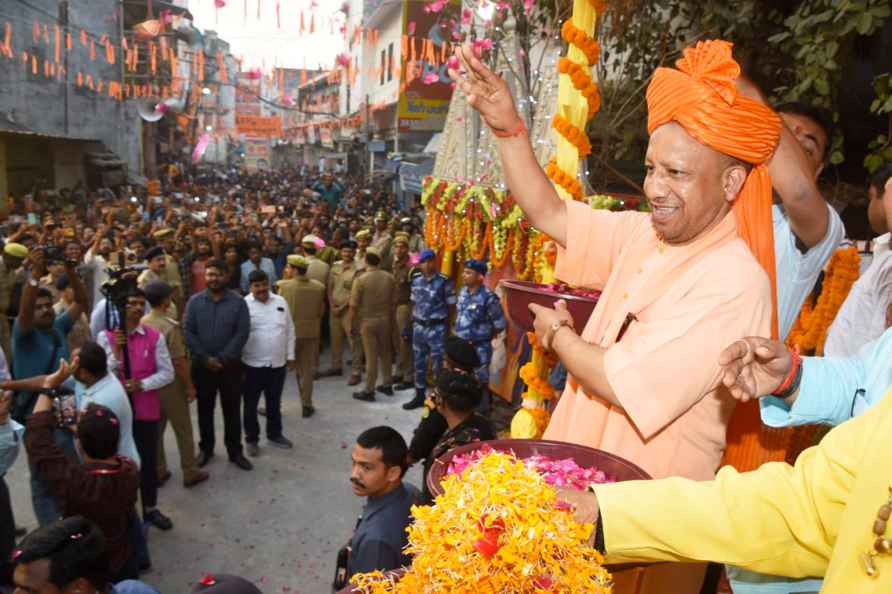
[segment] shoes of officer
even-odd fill
[[[375,402],[375,393],[373,392],[360,391],[360,392],[353,393],[352,397],[357,400],[368,402]]]
[[[424,389],[420,389],[416,388],[416,394],[413,399],[408,402],[403,404],[402,407],[405,410],[411,410],[415,409],[420,408],[424,405],[426,397]]]

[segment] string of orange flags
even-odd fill
[[[98,36],[82,28],[72,29],[35,21],[30,25],[32,42],[43,46],[34,47],[23,40],[18,41],[20,46],[29,45],[28,49],[16,50],[16,27],[9,19],[3,23],[0,38],[0,55],[7,59],[19,58],[35,77],[42,71],[46,79],[62,79],[66,73],[64,54],[84,50],[92,63],[99,61],[111,65],[121,62],[125,73],[150,74],[159,79],[141,84],[118,82],[114,84],[102,82],[98,74],[81,71],[73,72],[79,82],[76,86],[91,89],[103,89],[120,100],[152,94],[167,96],[179,93],[184,79],[178,73],[178,55],[166,36],[160,36],[156,39],[142,39],[134,34],[122,36],[117,45],[107,33]],[[420,77],[423,70],[422,65],[439,70],[446,66],[455,44],[447,41],[437,44],[429,38],[412,35],[402,35],[400,42],[400,59],[370,65],[367,70],[368,76],[379,77],[384,73],[402,80],[403,86]],[[214,61],[219,82],[229,83],[229,74],[226,67],[226,57],[221,51],[207,57],[204,51],[189,51],[183,57],[190,58],[192,67],[189,79],[204,83],[206,72],[206,58]],[[339,84],[345,75],[350,84],[356,84],[359,73],[355,63],[347,53],[337,57],[335,67],[328,70],[325,81],[329,84]],[[372,44],[379,43],[379,31],[359,26],[354,29],[353,34],[363,36]],[[268,74],[270,84],[278,84],[279,89],[284,89],[284,69],[276,68]],[[307,83],[307,71],[305,67],[300,74],[302,85]],[[237,71],[243,70],[241,60],[236,59]],[[139,72],[143,63],[148,72]],[[102,58],[97,53],[97,48],[102,48]]]

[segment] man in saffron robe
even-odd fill
[[[721,461],[733,401],[720,381],[719,356],[731,336],[769,336],[777,323],[773,316],[774,252],[771,231],[771,184],[766,165],[780,137],[782,121],[768,106],[738,94],[734,81],[741,72],[726,41],[708,41],[686,50],[676,69],[658,68],[647,91],[649,141],[644,189],[654,211],[650,214],[595,211],[584,204],[562,200],[536,161],[524,124],[517,114],[507,85],[464,48],[458,53],[468,75],[453,71],[452,75],[497,137],[501,162],[510,190],[532,224],[553,238],[559,247],[555,276],[573,285],[602,289],[601,299],[584,329],[575,329],[563,304],[551,309],[534,306],[537,338],[547,347],[555,351],[570,373],[568,383],[544,437],[600,448],[635,462],[656,478],[678,476],[701,480],[712,479]],[[672,593],[698,591],[700,576],[688,569],[687,574],[645,580],[645,591],[661,592],[659,584],[672,584]]]

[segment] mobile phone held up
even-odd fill
[[[58,428],[67,428],[76,424],[77,420],[77,407],[76,396],[71,390],[63,389],[58,389],[47,392],[53,399],[53,410]]]

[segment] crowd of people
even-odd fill
[[[7,486],[2,478],[24,443],[30,469],[32,502],[40,527],[75,515],[98,527],[109,550],[108,578],[116,582],[135,578],[152,564],[143,529],[171,530],[174,524],[159,506],[159,490],[173,475],[162,443],[168,424],[176,436],[183,485],[190,489],[210,479],[207,467],[215,455],[215,410],[218,400],[222,409],[224,446],[230,463],[249,472],[261,450],[261,416],[265,416],[265,445],[291,450],[280,408],[288,370],[295,371],[303,418],[314,416],[313,387],[317,378],[345,376],[345,351],[350,351],[345,386],[360,386],[353,398],[374,402],[376,395],[414,390],[404,408],[421,408],[427,400],[428,364],[437,379],[456,306],[460,347],[475,357],[467,379],[473,382],[474,401],[462,400],[455,417],[432,413],[433,423],[422,432],[428,444],[414,448],[415,462],[425,459],[468,409],[482,407],[491,339],[506,327],[497,296],[483,285],[486,264],[469,260],[466,284],[457,298],[451,280],[436,271],[436,254],[424,247],[417,210],[401,210],[392,193],[347,177],[307,170],[256,173],[216,171],[167,179],[156,195],[146,189],[46,192],[37,189],[12,203],[5,222],[0,284],[0,381],[4,396],[0,404],[0,535],[1,583],[9,583],[12,565],[8,562],[17,534]],[[368,477],[354,480],[373,494],[381,487]],[[320,351],[330,347],[330,367],[320,370]],[[193,412],[197,413],[198,436],[193,436]],[[400,463],[409,464],[408,450]]]
[[[340,377],[361,403],[407,391],[406,409],[424,408],[411,441],[384,425],[359,434],[352,450],[352,491],[368,499],[353,536],[337,558],[337,586],[357,572],[394,569],[404,564],[411,505],[433,501],[425,480],[419,490],[403,480],[408,467],[421,462],[425,478],[436,458],[457,445],[496,437],[486,413],[492,346],[507,326],[499,297],[486,285],[487,263],[465,260],[460,286],[437,269],[437,254],[424,245],[418,212],[401,210],[392,194],[344,176],[286,171],[275,173],[214,172],[198,178],[172,177],[158,193],[66,192],[60,202],[36,192],[16,202],[7,217],[0,280],[0,389],[0,561],[0,578],[32,591],[47,580],[60,589],[77,581],[88,594],[113,581],[124,591],[151,562],[142,527],[174,528],[159,506],[158,488],[172,477],[161,440],[168,422],[175,432],[184,486],[192,488],[210,479],[207,468],[215,455],[215,407],[220,402],[228,460],[248,472],[261,451],[261,418],[265,416],[266,447],[292,449],[280,407],[288,370],[295,370],[304,419],[314,415],[313,382],[320,377]],[[507,85],[465,48],[457,52],[461,67],[449,73],[497,137],[505,179],[528,220],[558,244],[557,276],[575,285],[603,290],[586,328],[576,328],[565,304],[532,307],[539,344],[555,353],[570,376],[544,437],[608,450],[639,465],[657,480],[561,493],[582,520],[600,519],[590,541],[611,562],[688,561],[651,566],[643,579],[657,591],[700,592],[708,560],[726,563],[736,593],[817,591],[821,584],[780,580],[827,577],[826,592],[842,592],[859,571],[873,578],[891,552],[888,481],[883,436],[888,435],[892,304],[889,233],[892,228],[892,167],[883,168],[869,180],[870,223],[878,235],[870,263],[828,330],[828,357],[803,356],[783,343],[827,263],[846,238],[840,217],[824,198],[816,182],[827,161],[834,123],[821,111],[798,103],[771,109],[759,90],[739,73],[725,42],[706,42],[688,50],[676,68],[659,69],[648,90],[650,140],[644,189],[653,212],[616,214],[561,200],[539,165]],[[758,439],[761,426],[784,427],[809,423],[843,425],[792,465],[763,463],[779,458]],[[18,544],[5,474],[22,443],[27,451],[34,511],[41,527]],[[731,411],[758,398],[755,422],[736,428]],[[715,86],[697,69],[726,65]],[[199,434],[196,447],[189,403],[196,400]],[[330,345],[330,368],[319,369],[323,345]],[[703,505],[727,521],[717,529]]]

